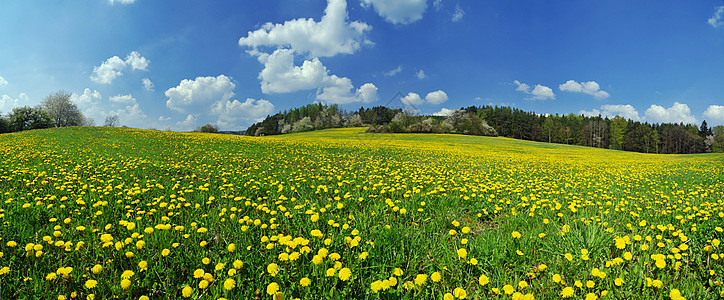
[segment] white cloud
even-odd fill
[[[416,77],[417,75],[418,79],[422,80],[422,79],[426,78],[426,74],[425,73],[423,70],[419,70],[419,72],[417,72]]]
[[[530,93],[530,87],[528,84],[522,83],[517,80],[514,80],[514,84],[517,85],[516,91],[518,91],[523,92],[527,94]]]
[[[717,7],[714,15],[709,19],[707,23],[711,25],[711,26],[715,28],[722,27],[724,26],[724,6],[720,6],[718,7]]]
[[[391,70],[384,73],[384,76],[393,76],[397,74],[403,70],[401,69],[403,69],[401,65],[398,65],[396,69]]]
[[[236,87],[226,75],[220,75],[216,77],[198,77],[194,80],[185,79],[181,81],[179,85],[169,89],[165,92],[165,96],[169,98],[166,103],[167,108],[181,112],[196,111],[204,108],[213,103],[228,100],[234,96],[233,89]]]
[[[697,119],[693,116],[691,114],[690,108],[685,104],[674,102],[671,108],[665,108],[661,106],[657,105],[652,105],[646,110],[645,115],[647,121],[657,123],[681,123],[698,124]]]
[[[266,94],[275,93],[288,93],[303,90],[317,89],[316,99],[330,103],[344,103],[363,102],[367,103],[377,101],[377,88],[371,83],[365,84],[355,92],[351,80],[345,77],[339,77],[335,75],[329,75],[329,72],[318,58],[304,61],[301,66],[294,66],[293,51],[288,49],[277,49],[270,55],[260,55],[259,59],[265,66],[259,75],[262,92]]]
[[[24,93],[20,93],[16,99],[8,95],[4,95],[0,96],[0,113],[5,114],[9,112],[14,108],[23,106],[28,105],[29,97]]]
[[[594,81],[591,81],[579,83],[573,80],[568,80],[566,83],[559,85],[559,89],[562,91],[582,93],[594,96],[597,99],[604,99],[610,96],[607,92],[600,90],[599,84]]]
[[[583,110],[579,111],[579,114],[592,117],[599,116],[611,118],[616,116],[620,116],[624,118],[629,119],[636,121],[642,121],[636,109],[631,105],[626,105],[603,105],[599,108],[602,110],[595,109],[588,111]]]
[[[109,114],[114,114],[119,116],[119,121],[122,125],[131,127],[140,128],[145,126],[146,124],[147,115],[141,110],[138,103],[136,103],[134,98],[134,103],[123,108],[118,109],[109,113]]]
[[[128,66],[129,64],[133,70],[146,70],[148,65],[150,62],[144,57],[140,56],[140,54],[136,51],[132,51],[127,57],[125,62]]]
[[[447,95],[444,91],[440,90],[432,92],[431,92],[426,95],[425,99],[428,103],[433,104],[440,104],[448,100],[448,96]]]
[[[116,56],[109,58],[99,66],[95,66],[91,75],[90,79],[95,82],[105,84],[110,84],[114,79],[123,75],[122,71],[128,66],[130,66],[132,70],[147,70],[150,61],[143,57],[136,51],[133,51],[127,56],[125,61]]]
[[[116,78],[123,75],[121,71],[125,68],[125,62],[117,56],[113,56],[105,61],[100,66],[94,67],[93,72],[90,77],[91,80],[95,82],[105,84],[109,84]]]
[[[461,21],[465,13],[463,9],[461,8],[459,4],[457,4],[455,8],[455,12],[453,13],[452,20],[453,22],[457,22]]]
[[[127,104],[131,105],[136,103],[136,99],[129,94],[127,95],[120,95],[120,94],[115,96],[109,97],[109,101],[112,102],[122,104]]]
[[[274,105],[269,101],[261,99],[257,100],[249,98],[242,102],[236,100],[219,102],[213,109],[214,113],[218,114],[219,117],[216,123],[221,128],[228,130],[239,130],[243,128],[242,124],[252,123],[261,121],[268,115],[274,111]]]
[[[552,90],[548,87],[540,85],[536,85],[531,94],[532,95],[531,100],[538,100],[555,99],[555,96]]]
[[[604,116],[612,117],[617,115],[627,119],[630,119],[636,121],[640,121],[640,117],[636,109],[631,105],[602,105],[601,108]]]
[[[442,108],[441,111],[432,114],[435,116],[449,116],[457,110],[453,109]]]
[[[376,12],[387,21],[393,24],[409,24],[422,19],[423,14],[427,6],[427,0],[362,0],[361,5],[366,8],[373,5]]]
[[[523,83],[519,82],[518,80],[514,80],[514,84],[517,86],[516,91],[522,92],[526,94],[533,95],[525,99],[528,100],[538,100],[555,99],[555,95],[549,87],[538,84],[531,90],[530,85]]]
[[[165,117],[162,115],[160,116],[159,116],[158,120],[160,121],[164,121],[163,122],[171,120],[171,117]]]
[[[0,77],[0,87],[7,85],[8,85],[7,79],[6,81],[1,75]]]
[[[374,84],[370,83],[366,83],[359,88],[358,88],[354,96],[361,101],[360,102],[364,103],[368,103],[375,102],[379,100],[378,93],[377,94],[378,88]]]
[[[288,47],[299,53],[308,53],[314,57],[327,57],[339,54],[352,54],[364,44],[372,44],[365,36],[366,32],[371,30],[371,26],[359,21],[347,22],[346,0],[328,0],[327,8],[320,22],[310,19],[298,19],[287,21],[282,24],[273,24],[269,22],[265,24],[259,29],[248,33],[247,37],[240,38],[239,45],[255,48],[263,46]]]
[[[108,0],[108,3],[112,5],[114,5],[116,3],[124,4],[125,5],[134,3],[137,0]]]
[[[419,95],[415,93],[411,92],[406,96],[402,97],[400,100],[403,104],[408,105],[419,105],[423,103],[423,101]]]
[[[180,121],[176,123],[177,128],[182,131],[189,131],[194,129],[198,126],[197,125],[198,120],[197,119],[194,115],[190,114],[182,121]]]
[[[304,61],[301,66],[295,66],[294,63],[293,51],[286,49],[278,49],[270,55],[260,57],[260,59],[267,58],[264,64],[264,69],[260,72],[259,77],[262,80],[261,87],[262,92],[266,94],[273,93],[287,93],[302,90],[314,89],[322,85],[322,82],[330,80],[327,69],[318,58]]]
[[[185,120],[175,123],[179,130],[190,130],[195,128],[200,119],[214,118],[218,126],[225,130],[237,130],[259,120],[274,111],[274,106],[271,102],[261,99],[257,100],[247,99],[243,102],[233,99],[235,84],[226,75],[199,77],[193,80],[183,79],[178,86],[169,89],[164,93],[168,98],[167,105],[170,109],[186,113],[193,112],[193,114],[188,114]]]
[[[718,125],[724,125],[724,106],[716,105],[710,105],[703,114],[703,118],[707,120],[708,120],[709,125],[713,126]]]
[[[87,107],[96,103],[102,98],[101,93],[96,90],[91,91],[89,88],[86,88],[83,93],[79,95],[75,94],[71,95],[71,100],[75,103],[81,107]]]
[[[142,84],[145,90],[152,91],[154,91],[154,88],[155,86],[152,81],[148,78],[143,78],[142,80]]]

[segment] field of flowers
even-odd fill
[[[177,133],[115,128],[63,128],[0,135],[0,299],[223,299],[648,299],[717,299],[724,296],[724,251],[724,155],[651,155],[495,138],[448,135],[365,134],[363,127],[259,138],[223,135]]]

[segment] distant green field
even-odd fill
[[[362,128],[335,129],[268,137],[254,137],[93,127],[80,127],[0,134],[0,299],[171,299],[180,298],[203,299],[544,299],[715,299],[723,297],[724,247],[724,154],[656,155],[488,137],[423,134],[369,134]]]

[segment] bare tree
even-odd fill
[[[111,114],[107,116],[106,117],[104,125],[104,126],[109,127],[117,127],[119,124],[119,116],[116,114]]]

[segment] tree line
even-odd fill
[[[252,136],[274,135],[330,128],[368,126],[367,132],[378,133],[397,132],[420,133],[449,133],[490,136],[500,136],[533,141],[577,145],[647,153],[680,154],[715,152],[724,152],[724,126],[709,127],[705,120],[700,126],[690,124],[654,123],[640,122],[618,116],[611,118],[599,116],[569,115],[544,115],[504,106],[472,106],[459,109],[446,116],[419,116],[406,111],[379,106],[348,112],[342,110],[336,105],[328,105],[317,103],[285,111],[269,116],[262,121],[252,125],[246,130],[246,134]]]
[[[84,116],[72,100],[72,94],[62,90],[51,94],[43,99],[41,103],[34,107],[25,106],[14,108],[5,115],[0,114],[0,133],[18,132],[19,131],[57,127],[78,126],[94,126],[94,121],[90,118]],[[114,114],[107,115],[104,126],[118,126],[119,116]]]

